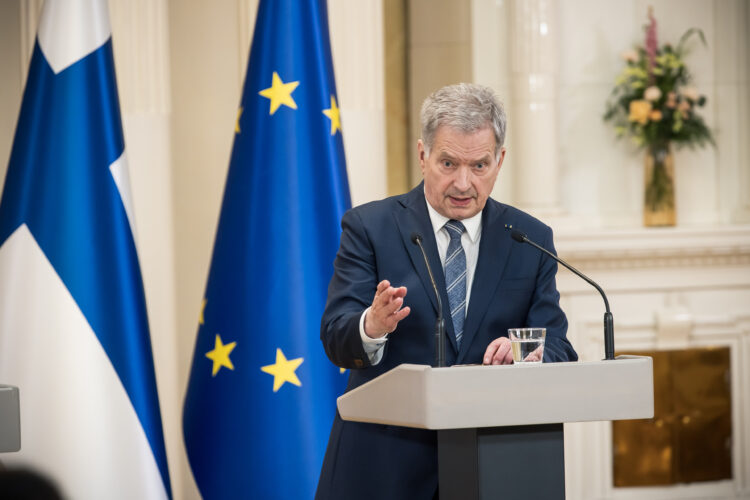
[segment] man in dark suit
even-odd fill
[[[504,158],[505,112],[491,89],[468,83],[441,88],[426,99],[421,111],[422,137],[417,146],[424,181],[409,193],[356,207],[343,216],[341,241],[321,326],[321,338],[329,358],[337,365],[351,369],[347,392],[403,363],[433,364],[435,348],[433,337],[437,302],[420,249],[412,240],[413,233],[420,234],[442,298],[447,335],[446,364],[505,364],[512,363],[508,327],[547,327],[543,361],[574,361],[578,357],[566,337],[567,321],[560,306],[555,281],[557,263],[534,248],[513,242],[509,230],[516,227],[554,253],[551,229],[530,215],[489,198]],[[438,485],[436,438],[434,431],[344,421],[336,414],[316,494],[317,499],[434,499]]]

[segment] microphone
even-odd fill
[[[516,229],[511,229],[511,236],[514,240],[520,243],[527,243],[551,257],[555,260],[586,281],[598,290],[604,301],[606,311],[604,315],[604,332],[605,360],[614,360],[614,339],[613,318],[606,295],[599,285],[569,264],[546,249],[531,240],[523,233]]]
[[[443,311],[441,297],[439,292],[425,251],[422,244],[422,236],[414,231],[411,235],[411,241],[415,244],[419,246],[437,299],[438,311],[436,320],[434,337],[435,343],[435,367],[445,367],[445,323],[443,317]]]

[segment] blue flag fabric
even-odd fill
[[[106,4],[94,1],[86,3],[46,2],[33,55],[0,206],[0,284],[3,288],[0,313],[5,322],[0,333],[0,380],[20,385],[23,437],[18,460],[50,475],[71,498],[167,497],[171,495],[142,280],[128,209],[130,205],[125,153]],[[62,38],[71,42],[64,46],[56,42]],[[42,270],[21,275],[22,270]],[[129,441],[119,448],[121,437]]]
[[[335,399],[345,389],[345,375],[327,359],[319,338],[320,321],[340,236],[339,221],[350,203],[337,98],[330,52],[326,3],[318,0],[261,0],[259,7],[224,196],[198,332],[183,415],[184,438],[193,475],[204,498],[313,498],[335,409]]]

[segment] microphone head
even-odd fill
[[[415,232],[412,232],[411,235],[411,241],[416,244],[420,244],[422,241],[422,236],[419,234]]]
[[[527,238],[525,234],[520,231],[514,228],[511,232],[511,236],[514,240],[518,242],[523,243],[525,242]]]

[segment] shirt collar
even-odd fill
[[[479,213],[469,218],[461,220],[471,241],[475,244],[478,238],[481,226],[482,214],[482,210]],[[425,198],[427,204],[428,212],[434,233],[437,234],[450,219],[437,212],[431,205],[429,201]]]

